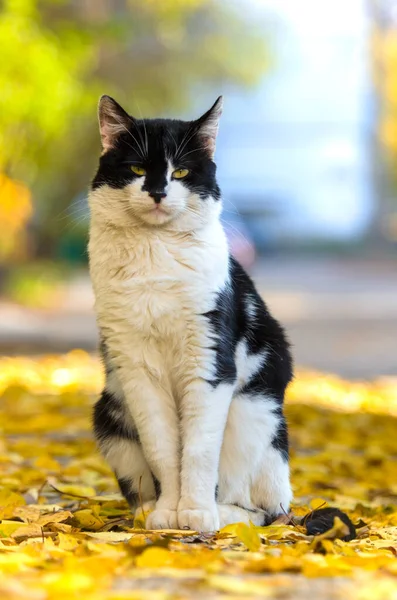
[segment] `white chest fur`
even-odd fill
[[[187,345],[198,348],[207,345],[208,323],[202,314],[213,309],[217,293],[223,288],[228,277],[228,248],[221,223],[217,219],[198,232],[188,234],[166,230],[135,227],[128,229],[108,227],[92,222],[89,241],[90,270],[95,294],[98,325],[105,335],[112,355],[122,354],[135,363],[144,363],[157,377],[164,369],[164,359],[179,366],[183,362],[188,369],[189,355],[195,350],[188,350]]]

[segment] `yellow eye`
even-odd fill
[[[146,170],[143,168],[138,166],[132,165],[131,168],[132,172],[139,176],[142,176],[146,174]]]
[[[176,169],[172,174],[173,178],[177,179],[181,179],[187,176],[189,172],[189,170],[187,169]]]

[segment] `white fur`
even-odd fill
[[[267,354],[249,355],[246,344],[241,341],[236,350],[237,385],[221,384],[214,388],[206,382],[214,376],[214,353],[208,321],[203,314],[214,309],[217,295],[228,282],[228,250],[225,235],[219,220],[220,203],[210,198],[204,201],[187,190],[180,181],[170,179],[173,165],[169,164],[167,195],[158,209],[147,193],[143,191],[141,178],[119,191],[105,185],[90,193],[91,222],[89,248],[90,269],[96,300],[97,321],[105,340],[110,364],[116,369],[107,380],[107,388],[119,398],[124,397],[128,411],[138,430],[142,449],[135,442],[115,440],[103,452],[120,477],[135,476],[139,471],[146,499],[153,492],[150,471],[161,481],[161,495],[147,521],[147,526],[153,528],[184,526],[199,530],[212,530],[240,516],[249,519],[251,514],[231,504],[237,503],[253,510],[264,504],[279,509],[281,502],[287,511],[291,495],[288,480],[288,467],[271,445],[278,421],[272,410],[276,405],[272,398],[266,401],[233,394],[264,364]],[[219,507],[215,504],[214,489],[219,476]],[[255,317],[253,307],[247,307],[250,316]]]
[[[256,317],[257,313],[257,308],[254,301],[250,299],[248,299],[248,301],[246,303],[246,312],[251,321],[254,321]]]
[[[219,496],[224,503],[236,503],[247,508],[266,507],[268,511],[276,514],[282,511],[280,504],[287,512],[292,496],[289,481],[289,469],[288,464],[284,462],[279,452],[272,448],[271,443],[280,420],[273,412],[278,404],[270,398],[265,400],[261,397],[242,395],[236,395],[231,404],[224,436],[220,459],[219,478]]]
[[[242,339],[237,345],[235,353],[235,357],[237,373],[238,388],[242,387],[252,377],[257,373],[264,364],[266,359],[266,352],[255,354],[249,354],[246,340]]]
[[[211,531],[219,528],[219,518],[214,493],[218,478],[219,459],[227,417],[232,397],[234,386],[224,383],[219,384],[215,389],[201,379],[197,379],[182,400],[182,442],[181,499],[178,506],[178,519],[180,527],[201,531]]]

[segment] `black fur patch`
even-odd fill
[[[138,506],[139,502],[139,494],[133,490],[133,481],[128,478],[117,478],[118,484],[121,492],[127,501],[130,507],[134,509]]]
[[[234,383],[236,376],[235,353],[237,344],[242,338],[246,341],[249,354],[255,354],[266,352],[266,359],[264,365],[260,370],[239,392],[265,395],[283,401],[285,390],[292,377],[292,361],[287,340],[283,328],[270,314],[264,302],[257,292],[251,279],[235,259],[230,258],[230,283],[218,296],[215,309],[204,315],[210,322],[214,337],[214,343],[212,347],[216,353],[216,370],[215,377],[210,383],[215,386],[222,382]],[[255,318],[250,318],[248,307],[253,305],[255,312]]]
[[[104,389],[100,398],[95,405],[94,409],[93,420],[95,435],[99,442],[104,441],[110,437],[117,437],[127,439],[132,441],[139,442],[138,432],[133,428],[126,421],[124,410],[121,402],[114,396]]]
[[[152,474],[155,491],[155,496],[156,500],[158,500],[161,494],[161,485],[159,480]]]
[[[264,517],[261,526],[266,526],[270,525],[277,519],[278,515],[272,515],[265,511],[264,512]]]
[[[233,301],[233,296],[230,290],[225,290],[218,295],[215,309],[204,314],[205,317],[209,320],[213,334],[213,344],[211,348],[215,353],[215,378],[208,382],[214,387],[222,383],[234,383],[236,379],[236,369],[234,353],[238,338],[236,335],[235,326],[236,316]]]
[[[183,183],[189,190],[198,194],[204,199],[210,196],[216,199],[220,199],[220,191],[216,179],[216,166],[203,146],[203,141],[199,134],[197,122],[166,119],[149,119],[141,120],[133,119],[130,124],[129,131],[122,133],[118,139],[117,146],[101,156],[98,170],[92,183],[92,190],[106,184],[113,188],[120,189],[134,181],[138,176],[131,171],[131,165],[142,166],[146,171],[146,175],[142,179],[143,187],[149,194],[163,192],[166,184],[167,161],[171,160],[176,169],[181,168],[189,170],[189,174],[183,179]]]
[[[279,451],[286,462],[288,462],[289,456],[289,447],[288,430],[286,421],[284,416],[282,414],[278,427],[277,431],[272,441],[273,448]]]

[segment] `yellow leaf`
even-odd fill
[[[258,534],[257,529],[252,523],[248,525],[244,523],[237,523],[235,524],[231,524],[226,526],[220,530],[220,534],[228,533],[238,538],[242,542],[243,542],[248,549],[252,551],[257,551],[261,546],[261,540]]]
[[[296,539],[307,539],[307,536],[299,531],[295,528],[291,526],[281,524],[277,525],[272,525],[261,527],[256,527],[256,531],[268,540]]]
[[[63,550],[67,551],[74,550],[79,546],[79,542],[76,538],[71,535],[66,534],[59,532],[58,535],[58,547]]]
[[[327,502],[323,499],[319,498],[315,498],[310,501],[310,507],[313,511],[318,509],[323,508],[327,506]]]
[[[46,525],[46,531],[57,532],[68,533],[72,533],[73,529],[72,525],[70,525],[63,523],[57,523],[51,522]]]
[[[14,511],[16,507],[21,506],[26,504],[25,499],[21,495],[6,489],[0,489],[0,520],[4,519],[8,519],[14,516]]]
[[[41,456],[34,461],[34,465],[36,468],[45,470],[51,472],[56,471],[56,472],[60,471],[60,464],[55,460],[48,456]]]
[[[63,573],[49,573],[44,575],[42,579],[43,585],[46,590],[48,590],[52,599],[53,595],[59,596],[63,599],[74,597],[75,598],[80,598],[80,594],[88,593],[89,592],[96,587],[96,581],[93,576],[76,570],[75,572],[71,571]]]
[[[335,556],[328,556],[324,557],[318,554],[313,554],[311,555],[307,555],[303,557],[303,567],[302,571],[304,576],[309,577],[332,577],[346,575],[352,572],[352,567],[344,562],[343,557]]]
[[[49,485],[59,492],[63,494],[84,499],[85,498],[92,498],[96,496],[96,492],[94,488],[87,486],[75,484],[69,484],[61,483],[51,477],[47,480]]]
[[[110,543],[111,542],[120,542],[127,541],[131,539],[133,535],[132,533],[122,532],[115,532],[111,531],[109,532],[87,532],[86,535],[98,541]]]
[[[0,524],[0,537],[8,537],[12,535],[17,529],[21,527],[21,522],[17,521],[2,520]]]
[[[73,515],[78,524],[78,526],[84,529],[94,530],[95,531],[103,527],[105,523],[98,517],[94,515],[90,509],[85,509],[77,511]]]
[[[58,504],[53,504],[48,503],[44,504],[32,504],[27,507],[27,508],[39,511],[41,514],[46,513],[54,513],[62,510],[62,506]],[[23,509],[19,508],[18,511]]]
[[[36,523],[21,525],[18,529],[13,532],[11,537],[17,540],[25,538],[43,538],[43,530],[41,526]]]
[[[328,539],[323,539],[321,543],[322,549],[328,554],[335,554],[336,552],[335,548],[336,548],[332,540]]]
[[[12,553],[8,552],[6,553],[0,552],[0,571],[1,575],[19,573],[26,571],[28,567],[32,567],[38,562],[36,557],[28,555],[30,554],[20,552],[16,553]]]
[[[240,523],[236,530],[237,536],[246,546],[249,550],[254,552],[259,550],[261,546],[261,540],[258,534],[255,529],[255,526],[251,524],[249,526],[243,523]]]
[[[14,516],[19,518],[25,522],[33,522],[37,521],[42,513],[39,509],[31,506],[17,506],[14,511]]]
[[[161,567],[170,566],[173,562],[173,556],[171,552],[167,549],[159,547],[149,547],[140,555],[136,559],[136,567],[157,568]]]
[[[134,517],[134,528],[139,529],[145,529],[146,520],[148,516],[154,507],[154,502],[147,502],[140,506],[136,509]]]
[[[101,495],[97,494],[92,497],[90,497],[90,500],[94,500],[101,503],[112,502],[116,502],[125,506],[128,507],[127,503],[119,493],[114,493],[116,494],[105,494]]]
[[[232,535],[236,537],[237,536],[236,531],[237,525],[240,523],[233,523],[235,524],[231,524],[227,525],[221,529],[220,528],[219,534],[228,534]]]
[[[73,514],[69,511],[65,511],[61,510],[61,511],[49,513],[44,515],[40,516],[37,522],[42,526],[44,526],[50,523],[61,523],[69,518],[73,518]]]

